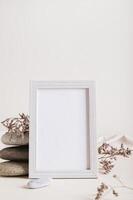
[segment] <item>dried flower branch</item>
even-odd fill
[[[132,152],[133,151],[128,148],[125,148],[123,144],[121,144],[120,148],[118,148],[114,147],[109,144],[105,143],[104,143],[98,148],[98,152],[100,156],[99,159],[100,168],[100,172],[104,174],[108,174],[111,171],[114,166],[114,161],[117,160],[117,156],[127,157],[128,158],[131,154]]]
[[[97,189],[97,193],[95,199],[96,200],[102,199],[101,198],[106,190],[108,189],[108,186],[106,184],[102,183],[101,183],[99,187]]]
[[[105,183],[101,183],[100,187],[97,188],[97,192],[95,198],[95,200],[99,200],[102,199],[103,195],[104,196],[108,193],[112,192],[112,194],[116,197],[118,197],[119,196],[115,189],[116,188],[114,188],[111,186],[106,185]]]
[[[113,187],[110,185],[106,185],[105,183],[101,183],[101,185],[97,188],[97,192],[95,196],[95,200],[99,200],[102,199],[103,196],[108,195],[106,194],[111,192],[115,197],[117,197],[119,196],[118,192],[116,192],[116,189],[123,188],[130,189],[128,190],[133,190],[133,188],[128,186],[125,185],[127,184],[124,184],[120,178],[116,175],[113,175],[113,179],[114,178],[118,181],[120,185],[118,186]]]
[[[23,112],[21,115],[20,113],[18,118],[8,118],[2,122],[1,122],[3,126],[5,126],[8,130],[7,132],[11,134],[12,137],[12,134],[16,134],[16,135],[24,137],[24,134],[29,131],[29,116],[24,114]]]
[[[100,172],[104,174],[108,174],[112,169],[114,166],[114,161],[117,160],[117,156],[120,156],[128,158],[132,153],[133,150],[129,149],[130,148],[125,148],[123,144],[121,144],[120,148],[116,148],[107,143],[103,143],[98,149],[98,152],[100,156],[99,159],[100,168]],[[113,187],[110,185],[106,185],[105,183],[101,183],[99,187],[97,188],[97,192],[95,196],[95,200],[100,200],[106,194],[110,192],[116,197],[118,197],[118,192],[116,192],[116,188],[123,188],[121,187],[128,189],[133,190],[133,188],[125,185],[117,175],[113,175],[113,179],[114,177],[120,184],[120,186],[114,187]]]

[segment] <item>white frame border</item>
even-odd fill
[[[29,145],[29,178],[41,178],[45,177],[58,178],[97,178],[97,154],[96,133],[96,103],[95,86],[95,82],[93,81],[30,81],[30,124]],[[37,90],[41,89],[45,88],[74,88],[79,88],[89,89],[89,132],[90,142],[89,146],[90,150],[90,169],[85,170],[77,172],[78,171],[74,172],[73,171],[69,172],[63,171],[65,172],[38,172],[36,169],[35,165],[36,157],[35,158],[36,152],[36,142],[35,144],[36,138],[36,116]]]

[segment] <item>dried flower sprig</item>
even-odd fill
[[[96,200],[102,199],[101,198],[106,190],[108,189],[108,186],[106,184],[102,183],[101,183],[99,187],[97,189],[97,193],[95,199]]]
[[[113,187],[113,186],[105,184],[106,183],[101,183],[99,187],[97,188],[97,192],[95,196],[95,200],[101,200],[103,196],[105,196],[109,193],[111,192],[115,197],[118,197],[119,195],[117,191],[115,190],[121,188],[125,188],[131,190],[133,190],[133,188],[128,186],[125,184],[123,182],[117,175],[113,175],[113,178],[115,178],[115,180],[119,182],[120,185],[118,186]]]
[[[121,144],[120,148],[118,148],[114,147],[109,144],[105,143],[104,143],[98,148],[98,152],[100,156],[99,159],[100,168],[99,168],[101,173],[106,174],[108,174],[112,170],[114,166],[114,162],[117,158],[117,156],[127,157],[128,158],[131,154],[132,152],[133,151],[128,148],[125,148],[123,144]]]
[[[15,118],[8,118],[2,122],[1,122],[3,126],[4,126],[8,129],[7,132],[11,134],[11,136],[14,134],[18,135],[16,136],[20,136],[24,137],[24,134],[27,132],[29,132],[29,116],[24,114],[25,113],[19,114],[19,117]]]
[[[103,196],[108,195],[106,194],[112,192],[112,194],[116,197],[120,196],[118,194],[118,192],[116,192],[115,188],[114,188],[111,186],[106,185],[105,183],[101,183],[100,187],[97,188],[97,192],[95,198],[95,200],[99,200],[102,199]]]
[[[128,158],[132,153],[133,150],[130,149],[123,146],[125,145],[121,144],[120,148],[118,148],[114,147],[109,144],[105,143],[104,143],[98,148],[98,152],[100,156],[99,159],[100,168],[100,172],[104,174],[108,174],[113,169],[114,165],[114,161],[117,160],[117,156],[120,156]],[[101,183],[99,187],[97,188],[97,192],[95,196],[95,200],[99,200],[102,199],[103,196],[110,192],[116,197],[120,196],[119,195],[117,191],[116,193],[116,188],[123,188],[121,187],[128,189],[133,190],[133,188],[125,185],[117,175],[113,175],[113,179],[114,177],[120,184],[120,186],[114,187],[113,187],[110,185],[106,185],[105,183]]]

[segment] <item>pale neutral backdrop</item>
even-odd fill
[[[0,121],[10,116],[15,116],[20,112],[29,112],[29,105],[28,101],[29,95],[29,80],[95,80],[97,89],[97,129],[98,135],[103,135],[119,133],[126,133],[132,136],[133,130],[133,108],[132,104],[133,100],[133,68],[132,70],[133,58],[132,54],[133,46],[133,0],[66,0],[0,0]],[[0,130],[3,130],[1,125]]]

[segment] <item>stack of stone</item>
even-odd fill
[[[28,175],[28,154],[29,134],[29,121],[27,116],[23,114],[19,116],[21,117],[20,118],[16,118],[10,119],[5,120],[3,124],[8,130],[1,138],[1,142],[9,146],[5,148],[1,150],[0,151],[0,158],[6,160],[6,161],[0,163],[0,176],[23,176]]]

